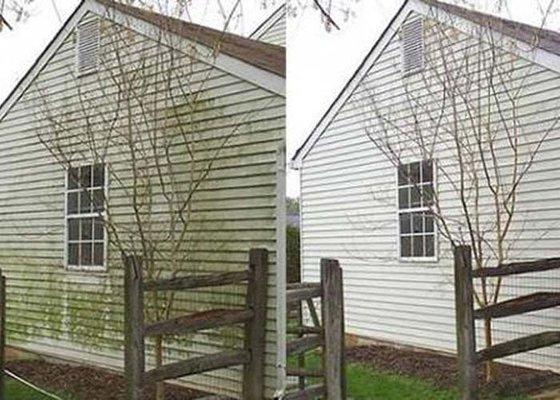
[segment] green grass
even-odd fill
[[[348,398],[355,400],[458,400],[458,395],[456,390],[442,389],[431,383],[420,379],[381,372],[376,371],[372,368],[363,364],[353,363],[347,364],[347,380]],[[308,357],[307,366],[311,369],[316,369],[320,367],[320,358],[316,355],[312,355]],[[486,397],[487,400],[528,400],[528,397],[522,396],[508,397]],[[293,365],[294,360],[290,360],[290,364]]]
[[[36,391],[12,379],[8,379],[6,382],[6,398],[10,400],[52,400],[52,398],[42,395]],[[75,400],[72,396],[56,393],[60,397],[65,400]]]

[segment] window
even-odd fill
[[[76,66],[78,75],[85,75],[97,71],[99,60],[100,34],[100,24],[98,19],[94,19],[80,24],[77,28],[76,59]]]
[[[425,61],[424,58],[424,54],[423,19],[419,18],[402,25],[401,31],[402,39],[402,70],[403,76],[408,76],[414,74],[423,70]]]
[[[105,232],[103,220],[105,199],[106,175],[104,163],[70,168],[67,173],[66,210],[66,233],[67,237],[66,252],[67,267],[75,269],[102,269],[105,265]]]
[[[431,159],[426,161],[403,164],[398,168],[398,192],[399,238],[400,243],[399,250],[401,259],[435,259],[435,221],[430,209],[435,188],[434,181],[434,163]]]

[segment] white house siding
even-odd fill
[[[395,35],[365,77],[303,160],[301,171],[302,261],[303,275],[306,280],[319,280],[319,258],[330,257],[339,259],[343,267],[347,331],[360,336],[445,351],[455,351],[453,272],[452,255],[448,245],[440,235],[439,261],[430,263],[400,262],[397,256],[398,236],[395,168],[367,137],[364,129],[381,129],[371,105],[372,93],[376,93],[378,111],[390,120],[399,115],[406,130],[404,121],[411,121],[410,109],[402,107],[403,79],[400,72],[401,50],[399,36]],[[518,220],[510,237],[518,239],[512,258],[530,259],[560,256],[560,184],[557,178],[560,170],[559,158],[560,132],[556,126],[547,138],[518,194]],[[557,116],[560,99],[560,74],[500,51],[501,57],[517,67],[516,79],[527,78],[518,110],[524,141],[537,140]],[[560,310],[553,309],[495,321],[494,341],[498,342],[528,334],[557,329],[560,323]],[[537,291],[558,290],[560,286],[560,273],[556,272],[523,275],[505,279],[501,299]],[[533,367],[560,370],[560,346],[511,357],[505,360]],[[438,190],[442,207],[450,217],[460,216],[458,200],[447,179],[438,175]],[[434,156],[438,163],[447,164],[453,179],[457,179],[455,159],[441,143]],[[448,38],[456,49],[478,45],[477,40],[449,29]],[[437,40],[428,22],[426,30],[427,51],[433,51]],[[414,159],[414,143],[403,140],[401,144],[405,154]],[[407,79],[416,80],[420,91],[423,85],[418,74]],[[498,117],[493,107],[491,121],[497,126]],[[442,87],[433,83],[429,89],[434,94]],[[491,204],[485,192],[482,198],[483,204]],[[478,343],[484,342],[479,334]]]
[[[268,21],[263,25],[262,30],[259,30],[252,35],[254,39],[268,43],[285,47],[286,45],[286,10],[284,6],[276,12],[271,18],[273,19],[268,24]]]
[[[73,31],[63,42],[31,85],[0,122],[0,265],[8,280],[8,343],[25,349],[106,367],[122,369],[123,343],[123,271],[119,252],[112,248],[108,251],[109,266],[106,273],[71,272],[63,264],[64,242],[65,172],[38,139],[38,134],[48,138],[54,126],[45,119],[46,112],[58,121],[64,112],[68,136],[85,134],[85,122],[79,111],[78,84],[83,97],[94,98],[112,108],[115,88],[106,71],[75,79],[75,34]],[[208,150],[198,156],[208,156],[231,130],[232,125],[239,124],[239,128],[220,153],[211,172],[195,196],[193,203],[190,262],[184,271],[228,271],[246,267],[249,248],[266,247],[270,252],[266,374],[267,398],[272,397],[277,384],[276,374],[277,346],[276,325],[276,276],[280,267],[276,267],[277,182],[281,176],[277,163],[284,139],[285,113],[284,98],[260,88],[229,73],[199,62],[190,63],[184,54],[173,50],[176,61],[173,68],[182,69],[181,84],[205,80],[204,109],[191,116],[198,127],[198,144]],[[235,329],[189,336],[187,341],[168,341],[169,361],[241,346],[241,330]],[[219,294],[208,291],[191,294],[177,300],[177,314],[224,307],[224,303],[240,304],[244,302],[243,291],[225,287]],[[198,388],[212,390],[221,387],[224,394],[240,396],[240,368],[230,368],[192,378]],[[108,195],[113,218],[121,223],[131,223],[130,200],[110,178]],[[129,55],[159,53],[154,41],[128,30]],[[128,29],[104,20],[101,46],[104,57],[111,58],[112,40]],[[126,182],[131,181],[126,167],[127,157],[110,147],[107,159],[114,171]],[[187,154],[177,154],[172,159],[188,164]],[[137,68],[129,57],[122,64]],[[155,108],[161,117],[167,110]],[[126,126],[121,118],[116,125]],[[173,93],[180,99],[179,92],[176,88]]]

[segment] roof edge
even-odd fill
[[[258,26],[248,37],[252,39],[259,35],[262,35],[271,26],[278,21],[279,21],[282,16],[282,11],[286,12],[285,11],[286,5],[282,4],[271,14],[260,24]]]
[[[311,149],[320,135],[333,118],[343,104],[354,90],[353,84],[361,81],[362,77],[361,75],[370,68],[369,64],[373,65],[372,58],[377,59],[380,47],[384,47],[388,44],[383,42],[387,39],[391,29],[406,12],[411,0],[405,0],[378,39],[369,51],[348,81],[311,132],[304,142],[293,155],[290,162],[290,167],[297,170],[301,168],[303,159]]]
[[[448,15],[453,14],[458,20],[454,21],[457,26],[466,24],[471,26],[477,22],[452,12],[447,9],[448,4],[433,0],[405,0],[403,4],[360,65],[334,101],[306,139],[291,158],[290,167],[294,169],[301,169],[303,160],[327,127],[332,121],[340,109],[351,95],[367,71],[376,61],[380,53],[386,45],[385,41],[391,28],[404,16],[413,10],[425,16],[438,19],[438,14],[429,13],[435,8]],[[527,51],[523,50],[521,46],[517,46],[516,50],[509,48],[508,51],[513,51],[520,57],[529,59],[533,62],[560,73],[560,56],[544,48],[537,47]],[[506,32],[501,32],[490,26],[491,35],[504,35],[519,43],[524,43],[524,41]],[[502,18],[474,11],[479,14],[507,21]],[[527,27],[532,27],[528,24],[518,23]],[[530,58],[531,54],[535,57]]]

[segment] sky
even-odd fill
[[[320,21],[316,10],[311,8],[299,9],[296,14],[288,19],[287,46],[287,155],[289,160],[309,134],[357,68],[401,5],[403,0],[337,0],[352,2],[352,14],[347,21],[335,13],[341,29],[328,32]],[[61,23],[50,1],[39,0],[32,3],[31,17],[13,31],[4,30],[0,34],[0,102],[4,99],[60,28]],[[267,0],[267,8],[263,7],[263,0],[243,0],[243,17],[232,29],[237,33],[248,35],[269,15],[280,0]],[[541,18],[536,5],[538,1],[546,4],[548,0],[506,0],[507,8],[501,11],[502,16],[528,23],[539,24]],[[211,0],[194,0],[191,9],[192,21],[219,28],[223,28],[223,21]],[[61,19],[66,20],[80,0],[55,0]],[[299,177],[297,172],[289,169],[287,180],[287,194],[291,197],[299,196]],[[489,12],[494,12],[491,6],[492,1],[482,0],[472,0],[478,10]],[[557,14],[547,24],[548,28],[560,29],[560,21]],[[223,0],[226,7],[234,4],[236,0]]]

